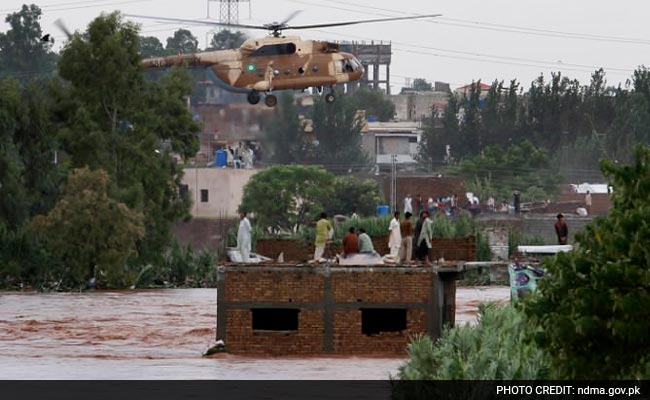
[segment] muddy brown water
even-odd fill
[[[169,289],[165,290],[121,291],[105,291],[89,293],[59,293],[55,294],[0,292],[0,379],[387,379],[404,362],[405,358],[349,357],[314,357],[254,358],[222,354],[212,358],[204,358],[200,355],[214,342],[216,314],[216,289]],[[457,323],[475,323],[478,303],[485,301],[508,302],[509,287],[468,287],[457,289]]]

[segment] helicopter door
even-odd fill
[[[334,62],[335,66],[335,72],[337,75],[343,73],[343,66],[342,61],[336,61]]]

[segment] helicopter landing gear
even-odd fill
[[[270,94],[265,97],[265,102],[266,106],[270,107],[274,107],[276,106],[278,101],[276,96],[271,94]]]
[[[333,92],[332,92],[325,94],[325,101],[328,103],[333,103],[335,100],[335,96]]]
[[[249,92],[247,96],[247,99],[249,103],[253,105],[258,104],[261,98],[258,92],[254,90],[250,92]]]

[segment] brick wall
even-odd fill
[[[422,310],[407,309],[407,324],[408,330],[396,332],[384,332],[374,335],[366,335],[362,334],[362,311],[358,309],[356,310],[339,310],[334,312],[334,352],[340,354],[385,354],[406,355],[407,346],[413,333],[422,332],[426,332],[426,313]]]
[[[323,311],[301,310],[299,314],[299,329],[293,332],[273,331],[256,332],[251,329],[252,323],[252,314],[250,310],[238,309],[240,310],[229,310],[226,323],[228,327],[227,332],[227,345],[229,351],[244,354],[286,355],[291,354],[315,354],[323,352],[323,336],[322,327]]]
[[[466,238],[435,238],[431,240],[432,248],[430,251],[430,258],[433,260],[437,260],[443,258],[447,261],[476,261],[476,240],[474,236],[471,236]]]
[[[401,303],[426,303],[429,299],[431,282],[430,276],[406,269],[403,273],[387,272],[376,269],[371,272],[365,269],[358,272],[352,271],[348,273],[332,274],[333,297],[335,302],[362,302]]]
[[[415,267],[388,267],[384,268],[356,267],[339,268],[283,266],[275,265],[224,266],[218,268],[218,318],[217,331],[218,339],[224,339],[229,352],[243,354],[285,355],[335,353],[339,354],[404,355],[410,338],[414,334],[428,333],[435,338],[441,334],[443,324],[453,324],[455,317],[455,281],[457,273],[439,272],[433,268]],[[252,309],[288,308],[298,310],[298,329],[285,331],[253,330]],[[367,308],[384,316],[384,309],[404,310],[406,328],[399,330],[383,329],[376,333],[362,330],[362,314]]]

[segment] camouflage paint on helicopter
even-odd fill
[[[239,49],[214,51],[146,59],[142,63],[145,68],[165,68],[173,66],[206,67],[212,80],[225,89],[236,92],[247,93],[247,99],[252,104],[257,104],[260,100],[260,92],[266,93],[265,104],[270,107],[277,105],[277,97],[271,93],[276,90],[330,87],[324,99],[329,103],[335,100],[333,88],[336,84],[357,81],[363,76],[364,70],[359,60],[351,54],[339,51],[338,43],[314,40],[303,40],[297,36],[281,37],[281,30],[286,29],[304,29],[348,25],[363,23],[434,17],[440,14],[404,17],[297,26],[290,27],[286,24],[287,20],[261,26],[216,23],[175,19],[171,18],[141,16],[131,15],[135,17],[167,21],[204,23],[239,28],[267,29],[272,32],[270,37],[246,40]]]

